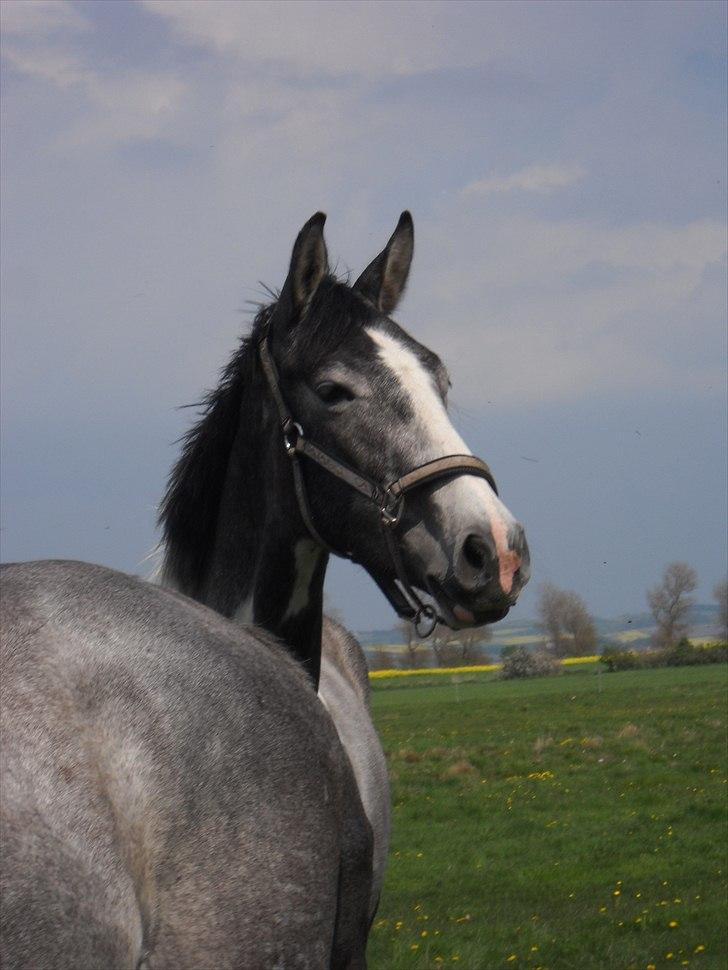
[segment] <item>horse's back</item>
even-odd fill
[[[71,563],[31,563],[3,569],[4,644],[3,649],[3,966],[133,967],[144,957],[151,968],[344,965],[363,952],[370,864],[370,836],[346,757],[305,676],[283,651],[260,633],[242,630],[188,599],[103,568]]]

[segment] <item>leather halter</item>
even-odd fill
[[[326,452],[307,438],[300,424],[294,420],[283,398],[278,371],[271,353],[266,332],[259,344],[259,354],[262,368],[279,415],[285,451],[291,461],[296,496],[301,516],[310,535],[321,547],[336,555],[352,560],[353,554],[334,549],[320,534],[314,524],[298,456],[304,456],[357,491],[374,504],[378,510],[385,540],[400,587],[403,600],[394,608],[410,618],[419,637],[424,638],[432,633],[438,621],[436,610],[421,600],[408,580],[394,531],[403,514],[406,493],[434,481],[462,474],[471,474],[485,479],[497,495],[497,486],[488,465],[480,459],[471,455],[450,455],[424,463],[388,484],[381,483],[352,468]]]

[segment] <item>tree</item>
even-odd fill
[[[671,649],[688,631],[687,615],[694,602],[689,594],[697,588],[697,574],[691,566],[683,562],[673,562],[665,568],[661,582],[647,592],[647,600],[657,628],[653,636],[653,643],[660,649]]]
[[[545,583],[540,587],[538,609],[541,627],[546,634],[549,648],[553,655],[557,657],[593,655],[596,651],[598,638],[594,622],[583,599],[575,592],[561,589],[550,583]]]
[[[487,626],[475,627],[462,630],[452,630],[439,624],[433,635],[432,646],[438,666],[445,667],[465,666],[480,663],[487,663],[491,659],[482,651],[482,645],[492,638],[492,632]]]
[[[370,659],[370,669],[375,670],[385,670],[397,667],[396,656],[383,644],[379,644],[371,650]]]
[[[722,639],[728,640],[728,579],[714,586],[713,595],[718,603],[719,609],[719,622],[720,635]]]
[[[416,668],[419,664],[419,657],[421,653],[422,643],[417,637],[413,623],[407,619],[401,619],[397,624],[397,628],[402,635],[405,647],[404,654],[404,666],[411,668]]]

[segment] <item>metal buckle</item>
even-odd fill
[[[304,433],[300,424],[289,419],[283,426],[283,439],[285,451],[289,456],[293,456],[296,451],[296,446],[299,440],[304,437]],[[295,436],[291,435],[295,432]]]
[[[404,503],[403,496],[395,496],[387,490],[383,495],[384,504],[380,506],[380,514],[384,525],[391,528],[395,527],[398,523],[401,517]]]
[[[427,604],[425,604],[420,607],[412,621],[416,634],[420,639],[424,639],[431,635],[437,625],[438,617],[434,608]],[[423,617],[427,622],[426,627],[422,627]]]

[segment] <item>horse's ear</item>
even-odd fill
[[[308,220],[299,233],[294,246],[288,276],[281,292],[281,300],[288,303],[292,318],[296,320],[301,317],[322,280],[328,272],[328,260],[323,231],[326,216],[323,212],[318,212]]]
[[[412,217],[408,211],[403,211],[397,225],[385,248],[368,266],[354,284],[354,288],[374,304],[379,310],[388,315],[393,312],[403,295],[409,273],[414,247],[414,230]]]

